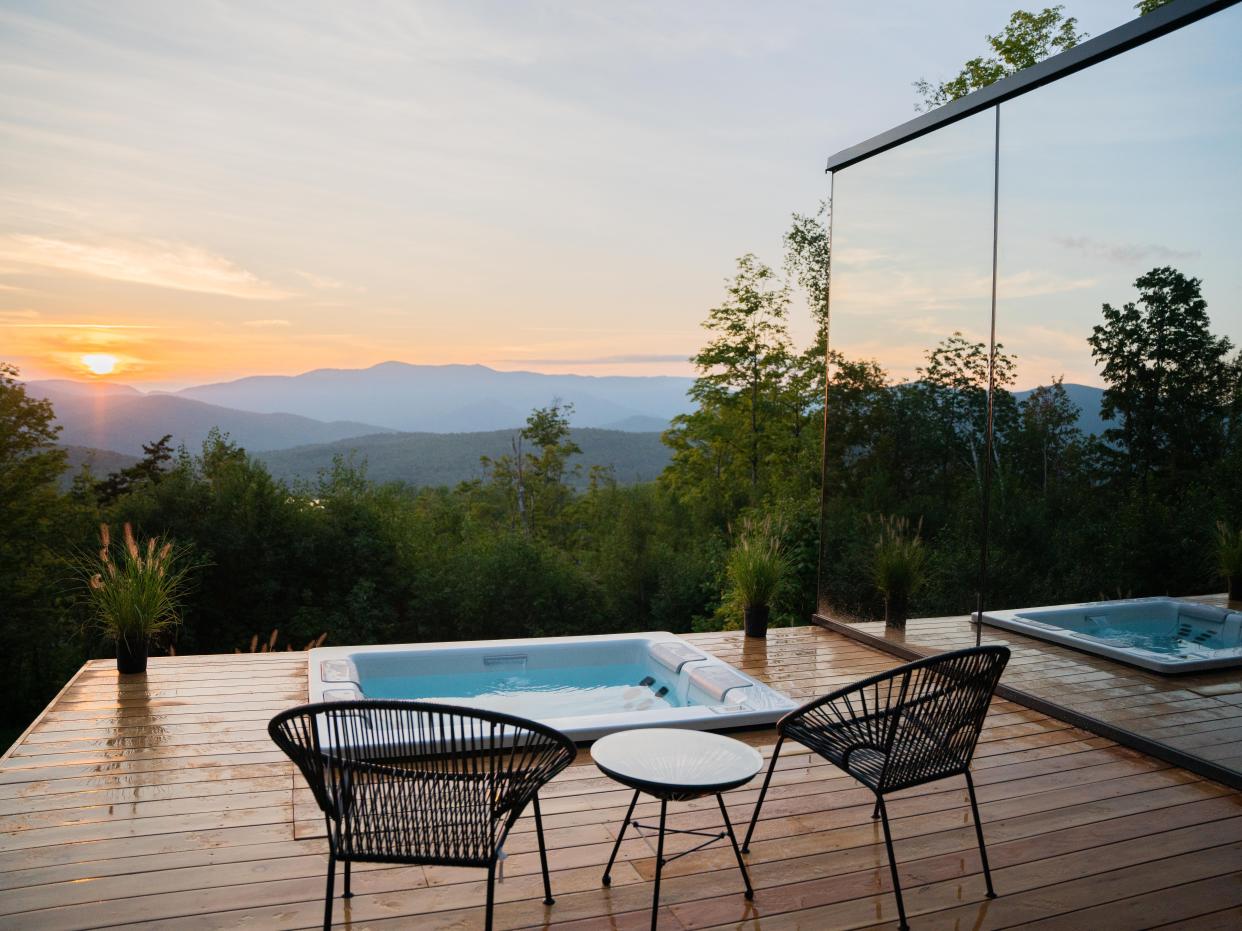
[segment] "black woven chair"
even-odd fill
[[[350,865],[354,862],[443,865],[487,868],[486,929],[492,929],[495,871],[503,841],[528,804],[533,806],[547,905],[553,904],[537,791],[574,760],[577,748],[567,736],[540,724],[508,715],[427,702],[364,700],[303,705],[278,714],[269,724],[269,735],[300,769],[325,817],[329,842],[324,928],[330,929],[336,862],[344,863],[344,897],[350,897]]]
[[[888,793],[963,774],[969,793],[988,896],[995,898],[970,768],[972,758],[991,698],[1011,653],[1006,646],[986,646],[946,653],[904,665],[816,699],[785,715],[777,724],[778,739],[742,849],[747,852],[783,743],[788,738],[804,745],[847,772],[877,795],[873,818],[881,817],[901,927],[908,928],[884,797]]]

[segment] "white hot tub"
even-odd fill
[[[791,699],[667,631],[597,636],[374,646],[316,648],[309,653],[310,698],[312,702],[372,698],[417,699],[504,712],[546,723],[578,741],[592,740],[613,732],[638,727],[677,727],[706,730],[768,725],[797,706]]]
[[[1176,673],[1242,666],[1242,612],[1192,601],[1167,597],[1155,597],[983,612],[983,622],[1162,673]]]

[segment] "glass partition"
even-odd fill
[[[882,618],[887,604],[876,578],[876,543],[885,533],[920,534],[927,555],[926,582],[908,607],[912,616],[968,613],[980,591],[987,610],[1134,596],[1220,594],[1226,587],[1219,540],[1242,527],[1242,139],[1242,12],[1239,5],[836,172],[833,177],[833,253],[819,610],[837,617]],[[997,211],[995,443],[991,461],[986,458],[986,389],[991,305],[994,207]],[[988,572],[980,573],[986,519]]]
[[[1242,341],[1242,99],[1242,8],[1233,8],[1001,105],[997,337],[1014,360],[1014,394],[1005,397],[1005,419],[997,421],[998,474],[993,488],[991,608],[1020,607],[1129,596],[1201,594],[1224,591],[1213,557],[1218,521],[1242,523],[1242,462],[1229,419],[1238,375],[1230,366]]]
[[[930,613],[964,612],[972,607],[977,572],[984,404],[980,372],[986,370],[986,345],[990,328],[995,117],[988,111],[837,173],[833,181],[833,249],[829,337],[830,353],[819,602],[822,610],[870,617],[884,612],[883,600],[870,579],[875,541],[888,521],[905,521],[908,534],[920,531],[930,545],[937,584],[918,594],[913,609]]]

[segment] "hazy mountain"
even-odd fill
[[[143,445],[171,433],[175,442],[197,448],[212,427],[218,427],[240,445],[255,452],[383,432],[383,427],[361,422],[324,422],[290,413],[263,414],[226,408],[174,395],[146,395],[126,385],[51,380],[26,382],[29,395],[51,399],[62,430],[58,441],[65,446],[82,446],[136,456],[141,455]]]
[[[1068,397],[1080,410],[1078,425],[1085,435],[1100,435],[1113,424],[1103,419],[1100,412],[1104,389],[1098,387],[1078,384],[1066,383],[1063,386]],[[1015,397],[1020,403],[1032,394],[1033,389],[1014,392]]]
[[[79,446],[69,445],[61,447],[66,450],[67,466],[61,478],[62,487],[68,488],[85,463],[89,465],[92,473],[97,479],[130,466],[136,462],[138,457],[121,453],[106,449],[101,449]]]
[[[353,456],[356,462],[366,461],[368,477],[377,481],[401,481],[420,486],[453,485],[461,481],[484,477],[480,456],[498,457],[511,452],[510,442],[517,428],[506,430],[453,434],[417,433],[380,434],[259,454],[274,476],[290,480],[314,480],[319,472],[330,469],[334,455]],[[639,433],[581,428],[572,430],[572,437],[584,452],[570,461],[582,467],[576,484],[585,486],[591,465],[612,465],[617,480],[624,483],[653,480],[668,463],[670,452],[657,433]]]
[[[183,389],[176,396],[253,412],[286,412],[319,419],[362,420],[395,430],[425,432],[474,432],[509,428],[522,423],[533,408],[546,406],[556,397],[575,406],[574,427],[603,427],[646,417],[641,423],[666,425],[671,418],[692,408],[686,393],[693,379],[667,376],[615,376],[551,375],[528,372],[502,372],[480,365],[414,365],[388,361],[366,369],[321,369],[294,376],[257,376]]]
[[[646,415],[635,415],[619,421],[603,425],[602,429],[636,433],[662,433],[670,427],[670,420]]]

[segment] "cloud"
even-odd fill
[[[629,354],[584,358],[537,358],[503,359],[496,361],[512,364],[565,365],[598,365],[685,362],[689,360],[691,353],[682,354]]]
[[[1197,250],[1179,250],[1162,244],[1111,243],[1093,239],[1089,237],[1060,236],[1053,239],[1057,244],[1072,251],[1082,252],[1090,256],[1122,264],[1136,264],[1151,261],[1177,261],[1198,258],[1201,253]]]
[[[295,270],[295,273],[306,281],[313,287],[317,289],[337,289],[344,288],[345,284],[341,281],[300,270]]]
[[[292,325],[290,321],[286,319],[256,319],[242,322],[244,326],[259,328],[273,328],[288,327]]]
[[[0,259],[26,269],[52,269],[101,278],[179,290],[220,295],[249,300],[280,300],[291,296],[223,257],[196,246],[159,240],[113,240],[98,242],[80,242],[32,235],[14,234],[0,239]]]

